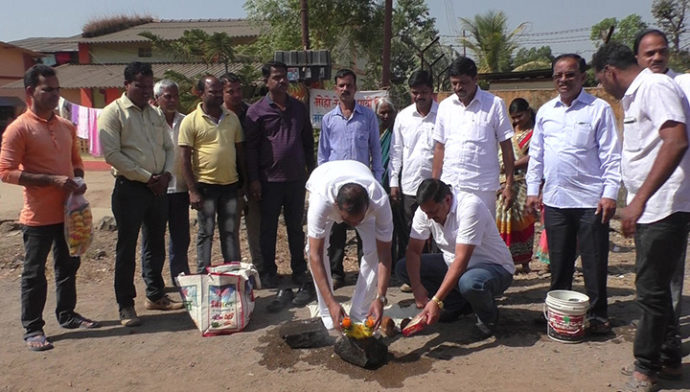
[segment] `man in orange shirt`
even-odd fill
[[[53,249],[57,302],[56,313],[58,321],[63,328],[94,328],[99,326],[97,322],[87,319],[74,311],[76,304],[76,273],[80,264],[80,257],[71,257],[64,236],[64,205],[69,193],[85,193],[86,185],[78,185],[74,178],[84,176],[83,165],[78,148],[75,128],[72,124],[52,113],[59,100],[60,87],[54,70],[48,66],[39,64],[30,68],[23,77],[29,109],[10,124],[4,134],[0,157],[0,179],[4,182],[24,186],[24,205],[20,215],[20,223],[24,224],[23,237],[26,252],[21,281],[21,322],[26,331],[24,337],[29,350],[42,351],[54,347],[47,339],[43,330],[45,323],[42,316],[47,294],[47,282],[45,276],[45,266],[49,252]]]

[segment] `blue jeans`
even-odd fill
[[[47,295],[47,283],[45,275],[45,266],[48,255],[52,249],[54,264],[57,305],[55,310],[58,322],[62,324],[69,322],[73,315],[76,304],[76,273],[80,265],[80,257],[70,257],[68,248],[64,236],[64,224],[59,224],[41,226],[23,226],[23,239],[25,250],[25,257],[21,279],[21,322],[26,331],[24,338],[42,334],[45,323],[42,317]]]
[[[492,324],[496,322],[498,317],[498,310],[494,298],[499,296],[512,284],[513,276],[500,265],[491,263],[482,263],[468,269],[461,275],[456,288],[449,293],[444,300],[444,310],[451,311],[460,311],[469,304],[479,320],[485,324]],[[448,270],[442,254],[421,254],[420,273],[421,282],[431,297],[437,292]],[[398,277],[406,283],[410,284],[409,276],[407,271],[406,258],[402,258],[396,265],[395,270]]]
[[[199,226],[197,240],[197,273],[203,273],[207,267],[211,265],[211,259],[212,243],[216,220],[217,219],[222,255],[225,262],[240,261],[239,237],[235,230],[237,221],[240,217],[238,209],[238,187],[237,183],[222,185],[198,183],[197,187],[202,196],[202,205],[198,212],[198,222]]]
[[[165,259],[165,235],[167,223],[168,204],[167,195],[156,196],[148,188],[145,183],[134,181],[118,176],[115,182],[111,204],[118,231],[115,266],[114,283],[116,299],[120,309],[134,306],[136,291],[133,280],[136,266],[136,249],[140,228],[142,232],[141,250],[142,270],[142,276],[146,286],[146,297],[152,301],[157,301],[165,295],[165,285],[162,276],[162,271]]]
[[[173,282],[175,277],[182,273],[189,275],[188,250],[190,243],[189,204],[189,196],[188,192],[168,193],[168,200],[169,204],[168,213],[169,245],[168,249],[169,253],[170,275]]]
[[[675,330],[675,317],[672,304],[672,296],[670,284],[678,265],[678,258],[684,258],[688,239],[688,223],[690,219],[690,212],[677,212],[661,220],[650,224],[637,224],[635,236],[636,256],[636,301],[642,312],[637,329],[633,346],[636,370],[647,375],[653,375],[664,365],[675,367],[681,365],[682,354],[680,345],[664,345],[669,330]]]

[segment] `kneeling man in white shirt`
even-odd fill
[[[425,323],[429,325],[439,321],[453,321],[469,305],[477,318],[477,327],[482,337],[489,337],[498,318],[498,311],[494,298],[500,296],[512,283],[515,268],[510,252],[498,232],[493,216],[478,196],[459,190],[454,190],[438,179],[426,179],[420,185],[416,195],[419,207],[414,215],[406,257],[396,265],[396,272],[401,279],[411,285],[417,307],[422,309]],[[430,234],[442,252],[441,254],[421,254],[425,242]]]

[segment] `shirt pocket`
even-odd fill
[[[363,129],[361,129],[356,132],[355,137],[355,145],[358,151],[359,150],[364,150],[368,151],[369,138],[369,134]]]
[[[623,149],[627,151],[634,152],[640,151],[643,145],[641,131],[641,126],[640,122],[638,118],[634,116],[625,116],[623,123],[624,128],[623,137]]]
[[[572,142],[575,147],[582,148],[586,148],[592,144],[593,140],[593,129],[590,123],[584,122],[575,122],[574,126],[573,124]]]
[[[491,131],[491,124],[489,121],[482,119],[471,122],[469,125],[466,135],[468,141],[474,143],[483,143],[489,140],[489,135]]]

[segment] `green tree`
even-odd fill
[[[551,63],[554,58],[550,46],[540,46],[542,47],[522,48],[518,49],[512,61],[513,71],[524,71],[542,69],[546,69],[551,67]]]
[[[652,4],[651,12],[661,30],[665,32],[669,38],[672,45],[672,50],[677,53],[681,50],[680,45],[680,36],[687,31],[686,16],[690,0],[654,0]]]
[[[199,29],[193,29],[184,31],[180,39],[172,41],[164,39],[151,32],[143,32],[139,34],[151,40],[154,48],[171,53],[176,58],[183,61],[201,61],[208,65],[215,64],[224,64],[226,73],[229,70],[229,64],[233,61],[234,56],[232,39],[225,32],[218,32],[211,34]]]
[[[591,27],[590,38],[597,47],[603,43],[603,38],[608,32],[611,26],[614,26],[614,31],[610,41],[622,43],[632,48],[637,34],[648,27],[639,15],[635,14],[630,14],[619,21],[615,18],[606,18]]]
[[[469,31],[469,38],[461,38],[461,43],[474,52],[478,64],[479,72],[501,72],[510,71],[511,65],[512,53],[517,49],[518,45],[516,38],[525,27],[527,22],[520,23],[513,31],[508,31],[507,16],[501,11],[489,11],[485,14],[481,15],[475,15],[473,19],[460,18],[464,28]]]
[[[383,10],[379,2],[372,0],[354,0],[324,1],[310,0],[308,4],[310,41],[312,48],[330,50],[332,61],[340,66],[353,67],[359,58],[370,60],[379,55],[368,49],[378,46],[371,44],[382,40]],[[272,58],[276,50],[301,50],[300,5],[299,0],[255,0],[244,3],[249,18],[264,26],[258,41],[241,49],[243,55],[251,56],[258,61],[264,62]]]
[[[355,67],[365,64],[366,76],[358,79],[358,88],[363,89],[379,88],[382,63],[384,9],[382,0],[352,0],[324,1],[310,0],[308,4],[310,42],[313,49],[329,50],[335,67]],[[421,65],[416,48],[426,47],[438,34],[435,25],[435,19],[431,17],[425,0],[396,0],[394,4],[392,26],[393,38],[391,44],[391,94],[397,105],[410,103],[405,88],[408,76]],[[264,23],[265,29],[256,43],[239,48],[236,55],[250,57],[258,61],[264,62],[272,58],[275,50],[301,50],[300,9],[298,0],[256,0],[244,3],[248,16],[258,23]],[[441,53],[440,47],[435,45],[424,53],[428,62],[435,60]],[[446,64],[442,59],[433,68],[439,72],[445,68]]]

